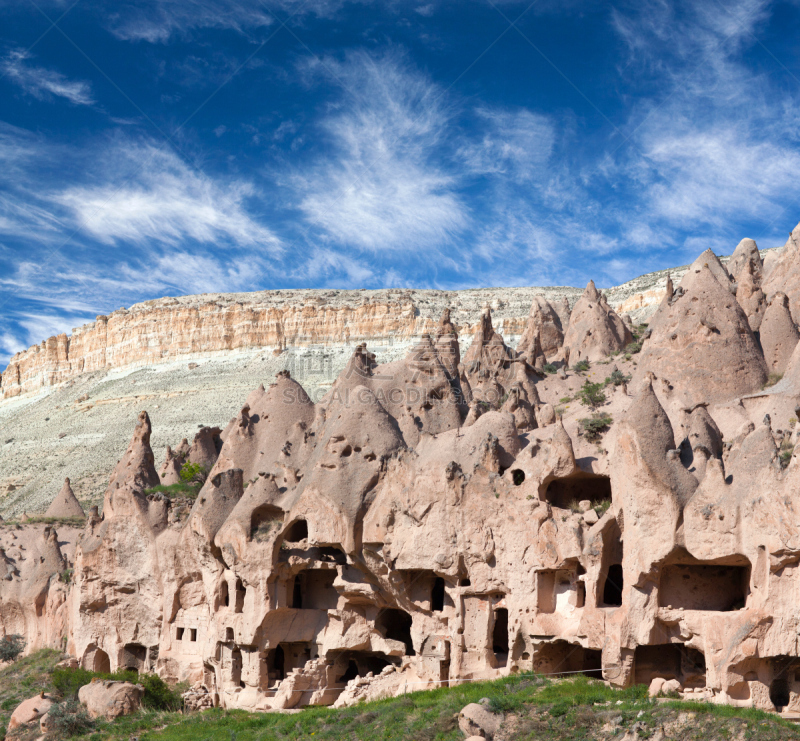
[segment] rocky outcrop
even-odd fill
[[[761,284],[763,277],[763,262],[759,251],[756,242],[751,239],[747,238],[740,241],[730,259],[727,265],[727,271],[732,277],[735,282],[740,282],[743,271],[749,266],[749,271],[753,281],[757,285]]]
[[[139,709],[144,693],[144,686],[128,682],[93,680],[90,684],[83,685],[78,692],[78,699],[85,706],[90,717],[94,719],[100,717],[111,720],[124,715],[128,715]]]
[[[651,323],[652,334],[645,344],[639,359],[640,376],[646,370],[668,380],[673,390],[687,405],[719,400],[756,391],[767,379],[767,367],[743,311],[726,285],[722,285],[705,261],[703,267],[684,283],[684,291],[677,291],[672,301],[661,305]],[[719,373],[722,366],[726,369],[724,374]]]
[[[763,281],[763,289],[768,299],[778,292],[786,294],[789,301],[789,308],[793,319],[796,324],[800,324],[800,223],[794,229],[784,246],[778,250],[776,256],[765,269],[766,274]]]
[[[597,291],[593,281],[590,281],[581,297],[573,308],[568,328],[563,341],[564,347],[569,349],[569,361],[573,364],[581,360],[595,361],[621,350],[634,340],[631,331],[609,305],[603,295]]]
[[[152,425],[148,413],[139,413],[129,446],[113,472],[101,514],[92,510],[79,537],[30,523],[0,530],[0,630],[24,635],[32,647],[57,646],[66,634],[68,651],[82,667],[102,671],[133,669],[192,685],[191,704],[263,711],[350,704],[403,691],[525,672],[548,674],[583,672],[619,686],[671,687],[686,696],[761,708],[800,710],[800,653],[797,648],[795,567],[800,556],[800,530],[792,508],[800,470],[795,450],[800,349],[795,348],[781,383],[761,389],[768,369],[742,309],[728,286],[705,264],[661,304],[641,353],[601,357],[587,370],[539,374],[508,345],[487,311],[460,365],[446,352],[454,333],[444,315],[437,335],[425,336],[385,364],[361,342],[323,396],[314,398],[285,370],[240,398],[235,413],[218,436],[221,447],[196,499],[170,498],[153,489]],[[481,703],[460,713],[465,733],[494,734]],[[574,400],[584,382],[601,383],[610,376],[594,415]],[[569,329],[594,310],[576,305]],[[187,440],[170,454],[185,459],[193,448]],[[488,400],[489,388],[503,394],[494,404]]]
[[[783,374],[800,339],[800,335],[790,313],[788,296],[779,292],[773,296],[767,308],[761,325],[760,340],[767,366],[770,373]]]
[[[542,297],[536,296],[533,301],[525,328],[516,349],[519,355],[524,358],[531,366],[535,365],[536,358],[540,351],[547,358],[553,358],[561,348],[564,342],[564,330],[565,326],[555,307],[548,301]]]
[[[63,487],[52,502],[45,514],[46,517],[55,518],[85,518],[85,513],[74,494],[71,487],[69,478],[65,478]]]

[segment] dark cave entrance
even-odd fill
[[[581,472],[569,477],[555,479],[549,483],[544,493],[544,499],[554,507],[567,509],[581,501],[588,500],[593,506],[612,500],[612,491],[609,477]]]
[[[376,622],[376,628],[383,634],[385,638],[402,642],[406,648],[406,655],[411,656],[415,655],[411,633],[412,621],[411,615],[402,610],[393,608],[384,610],[379,616]]]
[[[435,612],[440,612],[444,610],[445,592],[445,583],[443,577],[436,577],[433,586],[431,594],[431,609]]]
[[[507,662],[509,650],[508,629],[508,610],[505,608],[497,608],[494,612],[494,622],[492,634],[492,645],[495,658],[500,665],[505,666]]]

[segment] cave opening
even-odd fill
[[[411,614],[399,609],[391,608],[383,611],[378,618],[375,625],[385,638],[402,642],[405,646],[406,650],[406,655],[414,657],[415,653],[411,634],[412,620]]]
[[[743,557],[728,558],[728,563],[706,563],[690,558],[687,553],[680,562],[662,566],[658,594],[659,606],[679,609],[729,612],[744,608],[749,590],[751,571],[749,561]]]
[[[226,580],[222,582],[220,590],[220,604],[225,607],[229,607],[230,603],[229,588],[227,581]]]
[[[611,501],[612,493],[610,480],[608,476],[597,475],[581,472],[572,476],[552,480],[545,489],[544,498],[551,506],[564,509],[569,509],[581,501],[587,500],[594,506]]]
[[[440,612],[444,610],[445,592],[445,580],[441,577],[436,577],[433,586],[431,594],[431,609],[435,612]]]
[[[301,581],[301,577],[299,574],[294,577],[293,583],[291,608],[296,609],[302,609],[303,605],[303,591]]]
[[[492,644],[495,657],[499,664],[504,666],[507,663],[509,650],[508,629],[508,610],[505,608],[497,608],[494,612],[494,622],[492,634]]]
[[[604,581],[602,602],[604,607],[616,607],[622,605],[622,600],[624,581],[622,564],[615,564],[609,565]]]
[[[359,677],[359,672],[358,667],[355,661],[351,659],[348,664],[348,666],[344,674],[339,677],[337,681],[343,683],[341,684],[346,684],[350,681],[358,677]]]
[[[290,543],[296,543],[308,539],[309,534],[308,525],[306,520],[301,519],[292,524],[285,533],[284,540]]]
[[[243,612],[246,591],[241,578],[237,578],[235,590],[235,605],[234,610],[237,614]]]
[[[535,644],[533,654],[533,671],[543,674],[582,674],[597,679],[601,678],[602,672],[601,651],[597,649],[586,648],[578,644],[571,644],[563,639]]]
[[[520,486],[525,480],[525,473],[520,469],[514,469],[511,471],[513,484],[516,486]]]
[[[649,684],[656,677],[667,679],[677,679],[683,686],[705,686],[706,663],[704,654],[699,650],[688,647],[681,643],[669,643],[665,644],[641,645],[636,647],[634,654],[634,675],[636,684]]]

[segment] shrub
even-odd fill
[[[600,518],[601,518],[610,507],[612,503],[612,499],[604,499],[594,505],[594,509]]]
[[[81,687],[91,682],[94,677],[101,677],[104,675],[80,668],[55,668],[52,673],[51,682],[57,694],[62,697],[68,700],[77,698],[78,692]]]
[[[636,341],[631,343],[626,346],[625,350],[627,354],[635,354],[640,352],[642,348],[642,344],[640,341]]]
[[[579,423],[585,437],[591,442],[595,442],[600,440],[603,432],[605,432],[613,421],[612,417],[605,413],[594,413],[591,418],[580,419]]]
[[[775,373],[774,372],[769,374],[768,379],[762,387],[762,389],[776,385],[783,378],[783,374]]]
[[[59,573],[59,579],[60,581],[66,584],[70,584],[72,579],[73,572],[73,568],[68,568]]]
[[[543,369],[546,374],[553,374],[557,373],[557,369],[555,365],[551,363],[548,363],[544,364]]]
[[[198,464],[191,463],[187,461],[181,468],[180,475],[182,481],[187,482],[204,483],[207,476],[206,468]]]
[[[590,364],[588,360],[584,359],[579,361],[572,367],[575,372],[585,372],[589,370]]]
[[[610,385],[619,386],[631,380],[631,376],[627,376],[620,371],[619,369],[615,369],[605,380],[605,385]]]
[[[144,707],[157,710],[176,711],[182,707],[182,699],[178,690],[170,687],[162,678],[155,674],[141,674],[128,679],[143,686],[145,691],[142,701]],[[133,674],[131,671],[126,674]]]
[[[578,392],[578,397],[583,405],[595,409],[606,401],[606,397],[603,391],[603,384],[599,383],[592,383],[587,380]]]
[[[76,700],[71,698],[57,704],[52,705],[48,713],[50,719],[57,738],[63,738],[81,735],[94,728],[94,723],[83,706]]]
[[[145,494],[161,493],[172,499],[180,497],[194,499],[197,495],[202,484],[199,482],[181,482],[170,485],[159,485],[145,490]]]
[[[26,643],[25,639],[20,634],[11,634],[4,637],[0,642],[0,661],[9,662],[15,661],[24,650]]]

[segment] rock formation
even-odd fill
[[[630,339],[629,330],[591,284],[572,311],[564,342],[571,359],[592,358],[589,371],[535,372],[543,324],[538,301],[524,354],[509,346],[485,309],[466,353],[456,352],[458,331],[447,313],[400,356],[382,364],[366,343],[355,344],[348,362],[322,398],[313,398],[286,370],[242,397],[223,431],[201,427],[195,440],[172,447],[159,480],[151,445],[159,420],[142,411],[105,492],[102,515],[93,510],[80,533],[28,523],[0,530],[0,626],[4,633],[22,633],[33,647],[65,645],[82,667],[105,671],[128,668],[190,683],[189,706],[273,710],[354,703],[400,692],[525,671],[553,674],[579,671],[623,687],[638,683],[722,703],[800,711],[800,652],[797,646],[794,570],[800,555],[800,529],[793,509],[800,465],[794,452],[800,392],[800,342],[786,361],[793,325],[783,298],[774,298],[763,319],[759,346],[727,275],[716,275],[706,255],[699,269],[662,301],[640,352],[609,357]],[[194,456],[211,467],[196,498],[166,495],[153,487]],[[459,714],[464,732],[492,733],[478,703]],[[575,397],[585,381],[602,384],[606,398],[589,411]],[[786,362],[783,381],[764,387],[768,371]],[[98,687],[99,702],[114,705],[114,688]],[[739,267],[739,276],[752,273],[752,260]],[[74,564],[70,581],[59,577]]]
[[[800,336],[790,314],[788,297],[779,291],[772,298],[761,323],[760,340],[767,366],[769,371],[778,374],[783,374],[799,340]]]
[[[749,393],[761,387],[767,379],[766,364],[742,309],[730,291],[726,277],[721,285],[707,260],[699,270],[684,277],[683,291],[676,291],[671,302],[663,303],[651,321],[652,333],[640,355],[639,368],[653,373],[668,380],[674,390],[688,404],[719,400]]]
[[[610,353],[620,351],[633,341],[631,331],[608,304],[605,298],[596,288],[594,282],[590,281],[581,297],[572,309],[568,328],[563,341],[564,346],[569,349],[569,361],[573,364],[585,359],[592,361],[607,357]]]
[[[69,478],[66,478],[62,488],[47,510],[45,516],[51,518],[85,518],[85,513],[74,494],[71,487]]]
[[[531,366],[535,365],[536,347],[538,347],[547,359],[552,358],[558,353],[564,342],[564,325],[555,307],[548,301],[542,297],[536,296],[533,301],[525,329],[516,349],[519,354],[526,359]]]

